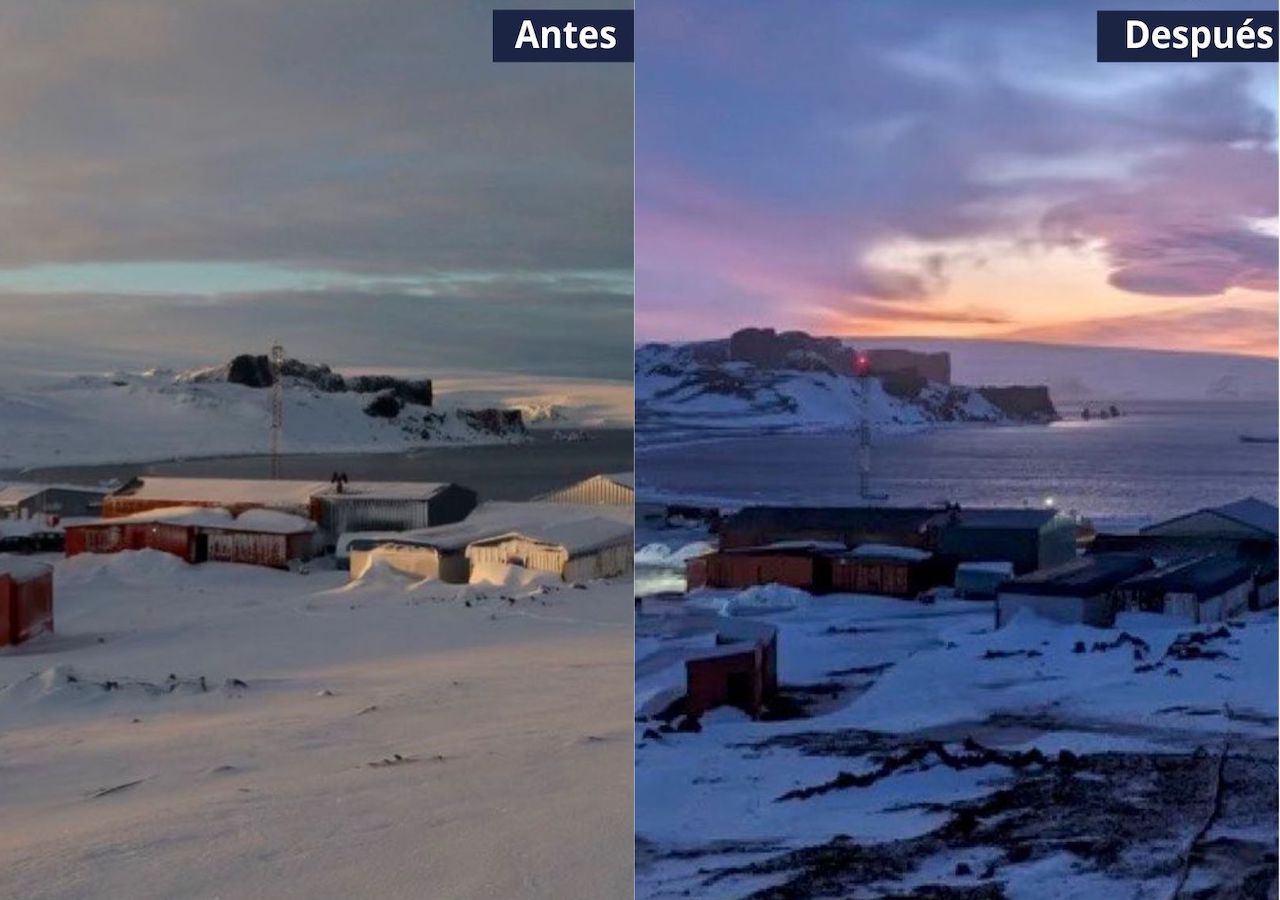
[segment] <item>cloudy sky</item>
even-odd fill
[[[1275,355],[1277,254],[1276,66],[1268,64],[1097,64],[1095,58],[1095,2],[967,3],[941,15],[938,3],[693,3],[647,0],[637,12],[636,277],[639,339],[714,337],[746,324],[768,324],[850,335],[966,336]],[[1177,8],[1175,0],[1160,0],[1153,8]]]
[[[293,355],[340,364],[413,366],[627,379],[631,370],[632,70],[626,65],[496,65],[490,62],[490,3],[304,0],[5,0],[0,9],[0,351],[32,362],[86,366],[200,362],[282,341]]]

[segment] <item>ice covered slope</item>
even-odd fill
[[[219,381],[195,381],[188,374],[163,369],[43,380],[0,389],[0,421],[5,425],[0,445],[0,469],[40,466],[152,460],[183,457],[265,453],[269,445],[270,391]],[[444,396],[432,407],[406,404],[393,419],[366,414],[372,394],[324,392],[302,380],[286,379],[283,450],[290,453],[396,450],[442,443],[487,443],[519,441],[526,437],[517,412],[511,414],[517,425],[468,414]]]
[[[888,392],[878,378],[862,379],[824,369],[767,368],[740,361],[709,361],[697,352],[697,345],[646,344],[636,351],[636,395],[637,427],[649,430],[821,430],[850,428],[868,417],[875,427],[918,426],[941,422],[996,422],[1041,419],[1040,415],[1012,415],[983,393],[985,389],[928,382],[913,391]]]

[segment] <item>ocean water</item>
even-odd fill
[[[908,505],[953,500],[965,505],[1036,506],[1047,504],[1113,523],[1140,523],[1252,495],[1275,502],[1277,493],[1277,444],[1241,442],[1240,434],[1276,437],[1278,412],[1272,402],[1161,402],[1126,405],[1120,418],[1106,420],[1073,418],[1045,426],[952,426],[906,434],[880,434],[873,437],[872,490],[887,494],[889,505]],[[640,448],[636,461],[641,493],[730,505],[791,502],[836,505],[859,505],[855,436],[848,433],[744,437]]]
[[[476,490],[482,500],[525,500],[599,473],[628,471],[632,469],[633,436],[629,429],[600,429],[585,432],[590,439],[579,441],[556,441],[546,432],[534,431],[530,442],[518,445],[460,446],[441,445],[404,453],[367,453],[288,455],[281,457],[281,478],[326,481],[334,471],[343,471],[353,480],[390,481],[452,481]],[[270,472],[270,459],[264,455],[164,461],[151,463],[61,467],[14,473],[9,477],[87,483],[97,483],[108,480],[124,481],[141,474],[177,477],[267,478]]]

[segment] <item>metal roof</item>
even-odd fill
[[[1127,589],[1194,594],[1201,599],[1213,597],[1252,578],[1252,567],[1240,560],[1222,556],[1212,555],[1189,561],[1183,561],[1130,578],[1121,583],[1119,587]]]
[[[1145,534],[1199,515],[1208,515],[1217,516],[1260,532],[1273,538],[1277,536],[1280,511],[1276,506],[1254,497],[1247,497],[1230,503],[1201,509],[1149,525],[1140,530]]]
[[[1044,596],[1088,597],[1110,590],[1124,580],[1154,568],[1150,558],[1139,554],[1113,553],[1086,556],[1052,567],[1036,571],[1005,582],[999,590],[1004,593]]]
[[[332,482],[268,479],[182,478],[140,476],[119,490],[113,496],[149,500],[173,501],[177,504],[186,503],[250,504],[262,506],[307,506],[313,497],[379,499],[429,499],[448,487],[447,483],[354,481],[344,484],[341,491]]]
[[[44,492],[52,490],[89,494],[98,497],[104,496],[109,492],[105,489],[81,485],[60,484],[9,483],[0,485],[0,506],[20,504]]]
[[[1239,500],[1213,508],[1212,511],[1225,517],[1275,536],[1278,532],[1278,517],[1280,517],[1280,509],[1269,503],[1253,497],[1247,497]]]

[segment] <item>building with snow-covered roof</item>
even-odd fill
[[[109,491],[102,488],[65,484],[5,483],[0,485],[0,518],[19,519],[43,518],[47,521],[54,518],[97,516],[102,512],[103,500]]]
[[[859,593],[901,597],[913,597],[939,583],[938,569],[933,553],[917,548],[875,543],[868,543],[830,556],[830,589],[836,592]]]
[[[996,625],[1002,627],[1021,611],[1028,610],[1043,618],[1058,622],[1107,627],[1113,624],[1116,610],[1112,592],[1125,580],[1151,570],[1154,564],[1150,558],[1137,554],[1114,553],[1085,556],[1057,566],[1023,575],[1003,583],[999,589],[996,601]]]
[[[1001,585],[1015,576],[1013,564],[1005,561],[970,561],[960,563],[955,567],[954,586],[956,595],[962,598],[987,600],[995,598]]]
[[[633,472],[597,475],[561,489],[537,497],[534,501],[588,505],[606,505],[635,506],[635,481]]]
[[[764,546],[790,540],[839,541],[849,548],[872,543],[927,550],[953,563],[995,559],[1011,561],[1020,574],[1070,561],[1076,554],[1076,525],[1070,518],[1048,509],[1014,508],[962,508],[954,505],[938,507],[746,507],[724,520],[719,531],[722,549]]]
[[[285,568],[293,561],[310,559],[315,549],[316,524],[307,518],[267,509],[247,509],[237,515],[222,507],[183,506],[144,511],[112,518],[73,523],[66,528],[66,556],[74,556],[83,553],[113,553],[128,550],[150,549],[170,553],[189,563],[212,561],[240,563]]]
[[[140,476],[106,498],[103,513],[106,519],[171,507],[218,507],[237,513],[253,509],[273,510],[310,519],[317,523],[323,544],[334,545],[341,534],[350,531],[418,529],[460,521],[476,507],[476,492],[455,484],[430,482],[323,481],[211,478],[177,478]]]
[[[43,632],[53,630],[53,569],[49,565],[20,558],[0,557],[0,646],[20,643]]]
[[[1121,582],[1112,592],[1118,608],[1162,613],[1194,624],[1221,621],[1248,610],[1254,583],[1252,567],[1238,559],[1218,556],[1208,556],[1198,559],[1182,561],[1140,574]]]
[[[350,540],[350,567],[352,580],[359,579],[379,564],[418,578],[435,578],[454,583],[466,583],[475,562],[508,561],[528,567],[552,571],[571,581],[626,574],[632,568],[634,537],[631,510],[617,507],[531,502],[491,502],[480,505],[466,520],[444,526],[413,530],[392,536],[372,535]]]
[[[634,552],[634,533],[632,524],[611,518],[593,516],[524,526],[519,529],[474,541],[467,546],[466,555],[472,569],[489,565],[512,565],[557,574],[566,581],[575,583],[630,574],[633,568]]]
[[[686,561],[686,583],[689,590],[705,587],[725,589],[737,589],[766,584],[779,584],[815,593],[826,592],[830,586],[830,555],[847,549],[843,543],[835,541],[784,540],[761,546],[736,546],[692,558]]]

